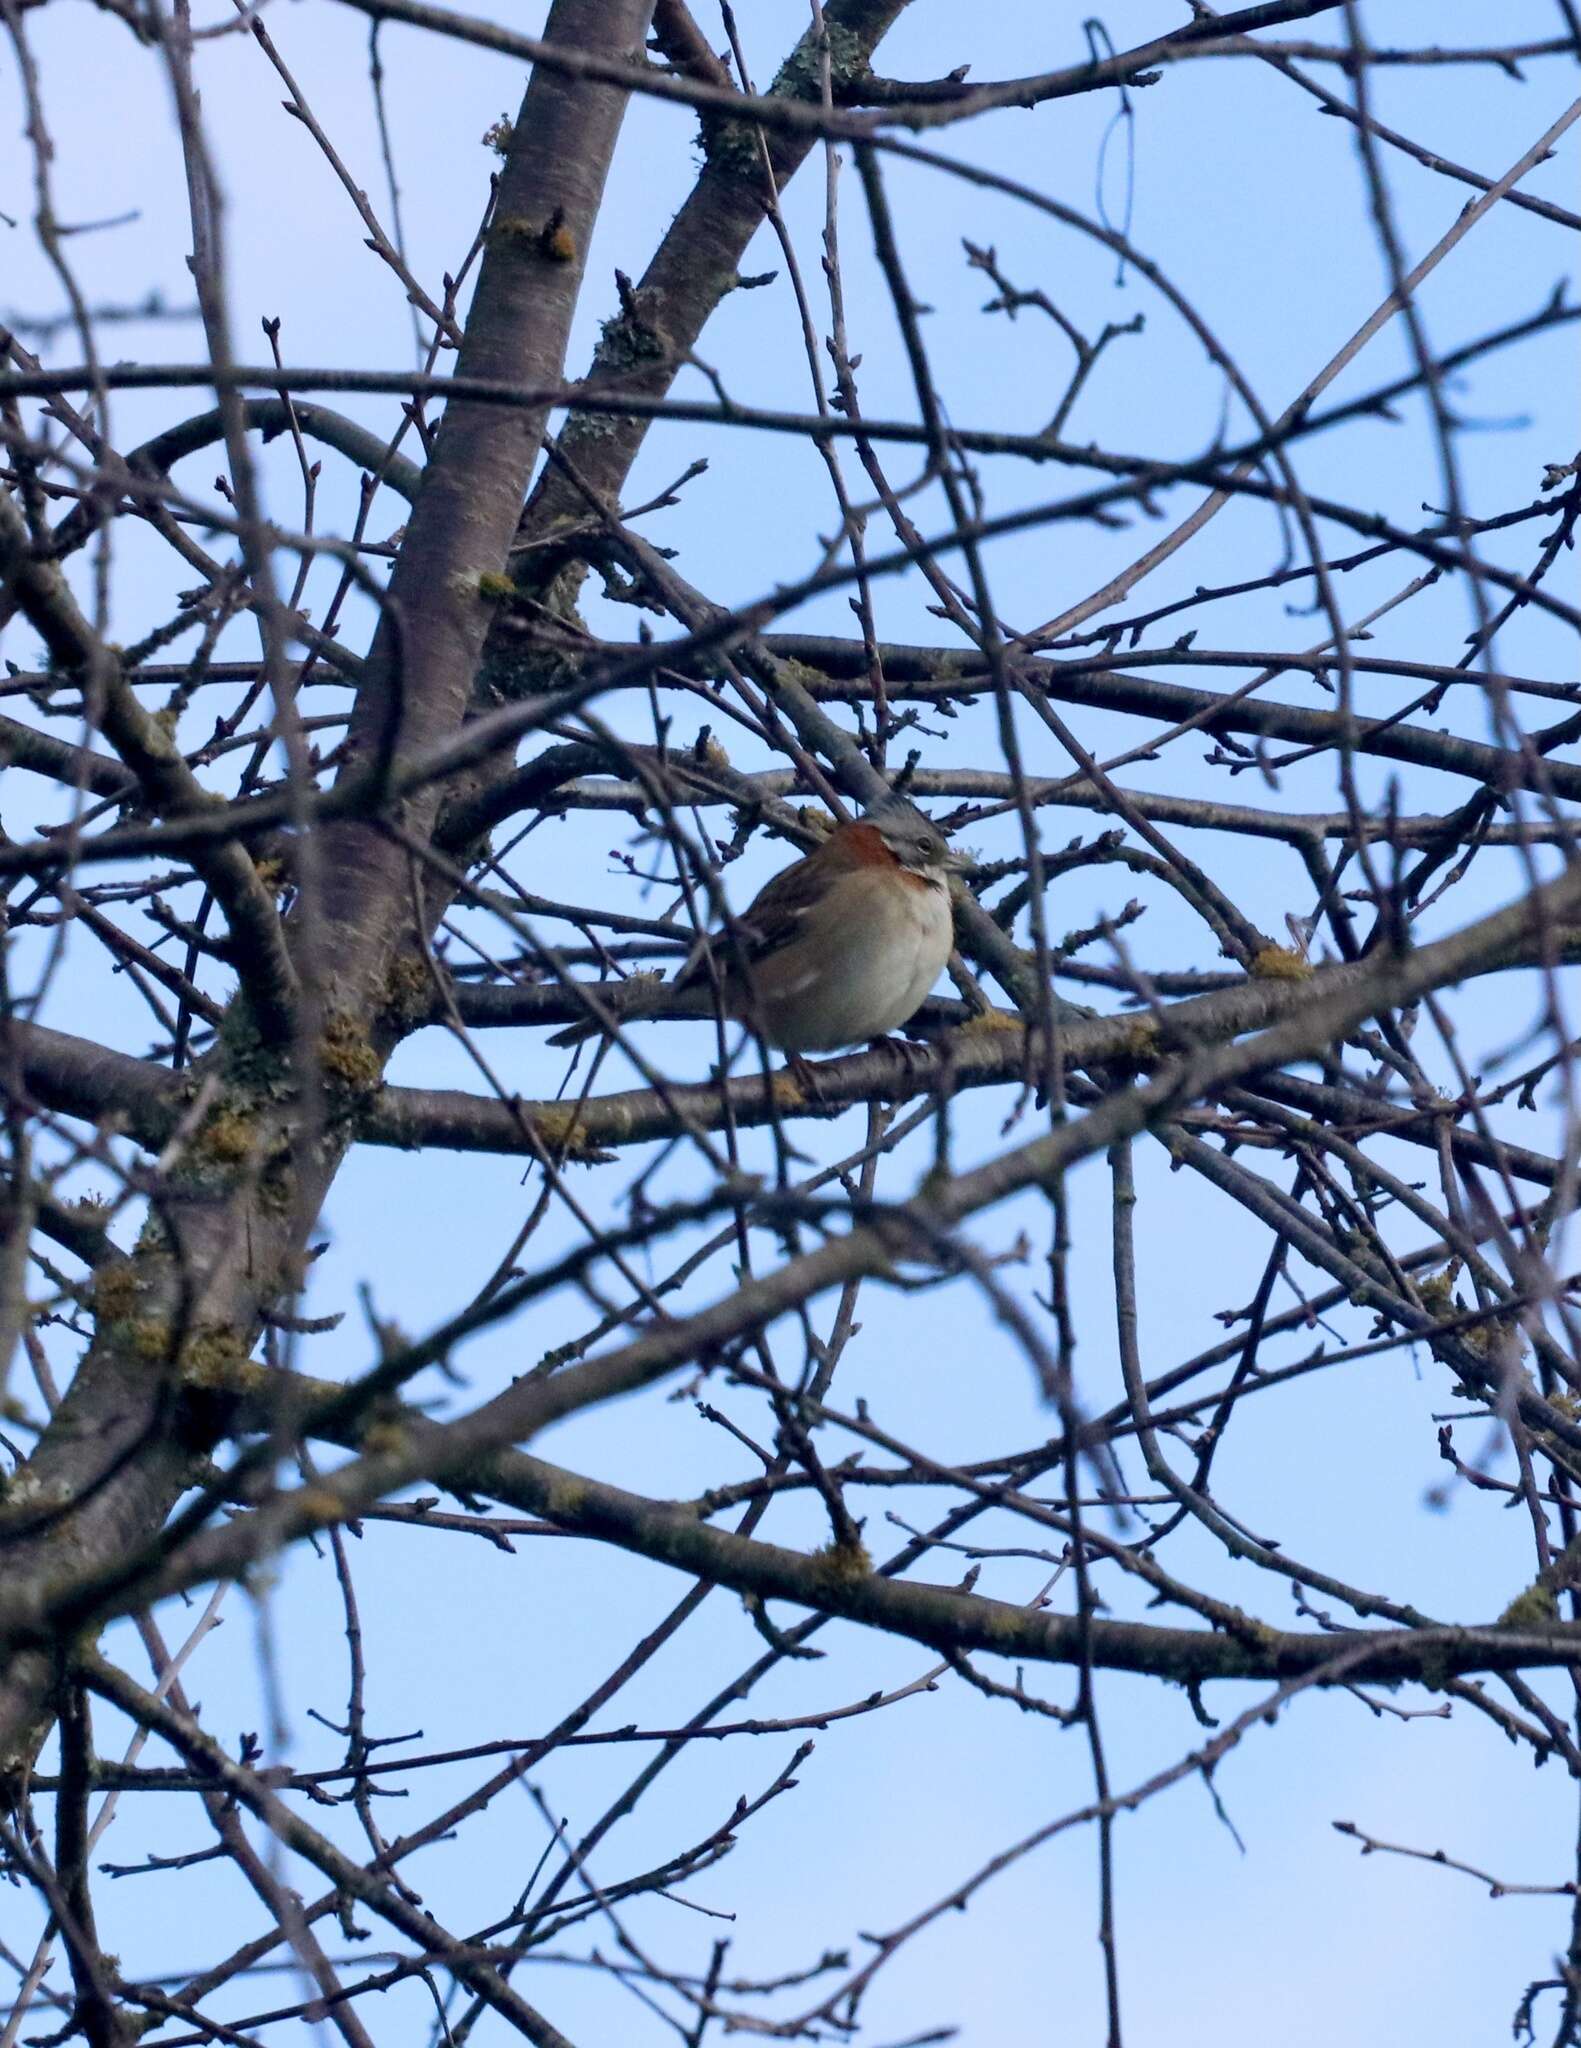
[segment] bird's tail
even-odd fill
[[[701,1003],[697,989],[663,982],[654,974],[640,974],[621,981],[588,985],[605,1017],[588,1016],[552,1034],[547,1042],[551,1047],[576,1047],[590,1040],[608,1036],[630,1021],[668,1016],[704,1015],[709,1013],[705,990]]]
[[[602,1034],[603,1027],[589,1020],[569,1026],[551,1035],[547,1042],[550,1047],[574,1047]]]

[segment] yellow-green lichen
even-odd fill
[[[1499,1617],[1497,1626],[1513,1628],[1539,1628],[1557,1620],[1557,1600],[1552,1587],[1540,1578],[1511,1601]]]
[[[1160,1032],[1157,1020],[1150,1016],[1139,1016],[1129,1019],[1118,1050],[1121,1056],[1141,1065],[1156,1058],[1159,1051]]]
[[[319,1047],[320,1066],[326,1083],[357,1093],[365,1093],[377,1088],[382,1077],[382,1064],[361,1023],[344,1011],[333,1011],[328,1015]]]
[[[398,1458],[410,1448],[410,1435],[404,1424],[397,1420],[388,1417],[370,1421],[361,1433],[359,1447],[365,1454]]]
[[[1425,1276],[1417,1282],[1417,1290],[1424,1307],[1437,1317],[1446,1318],[1459,1310],[1454,1294],[1454,1284],[1460,1270],[1460,1262],[1457,1258],[1445,1266]]]
[[[1270,943],[1258,950],[1251,961],[1251,971],[1254,977],[1268,980],[1305,981],[1312,978],[1313,970],[1310,962],[1295,949]]]
[[[229,1164],[237,1163],[251,1156],[257,1142],[257,1119],[229,1105],[221,1105],[206,1118],[193,1142],[192,1149],[194,1156]]]
[[[509,602],[517,596],[517,587],[510,576],[501,572],[487,571],[479,575],[476,586],[479,597],[491,602]]]
[[[168,1362],[172,1355],[174,1339],[172,1328],[168,1321],[160,1317],[144,1316],[133,1319],[123,1325],[126,1345],[135,1356],[150,1364]]]
[[[401,952],[393,958],[385,975],[383,1014],[387,1021],[398,1028],[409,1028],[427,1020],[433,1011],[435,996],[433,977],[424,959],[409,952]]]
[[[530,1119],[533,1132],[541,1144],[558,1159],[587,1164],[599,1163],[611,1156],[597,1145],[582,1123],[583,1112],[580,1103],[563,1106],[545,1105],[535,1110]]]
[[[780,1070],[770,1077],[773,1100],[778,1109],[794,1111],[807,1107],[806,1090],[788,1070]]]
[[[497,242],[532,243],[541,255],[550,261],[568,263],[575,260],[577,244],[558,209],[547,221],[540,222],[518,215],[501,216],[493,224],[491,235]]]
[[[133,1260],[123,1259],[106,1264],[97,1271],[91,1283],[92,1309],[99,1323],[106,1324],[124,1321],[135,1313],[139,1301],[140,1285]]]
[[[1022,1635],[1025,1616],[1020,1610],[999,1601],[983,1601],[977,1618],[990,1638],[1007,1644],[1017,1641]]]
[[[234,1390],[238,1373],[248,1360],[248,1348],[228,1325],[215,1324],[199,1328],[189,1337],[182,1350],[181,1365],[183,1379],[192,1386],[213,1389]]]
[[[347,1513],[346,1503],[326,1484],[304,1486],[296,1495],[296,1512],[299,1519],[320,1526],[326,1526],[342,1519]]]
[[[587,1502],[588,1487],[585,1481],[568,1474],[559,1474],[550,1481],[545,1507],[546,1514],[553,1520],[574,1519],[581,1514]]]
[[[860,1541],[834,1541],[812,1554],[810,1561],[815,1578],[828,1587],[846,1587],[859,1583],[872,1575],[873,1568],[871,1556]]]

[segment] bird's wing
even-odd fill
[[[799,860],[772,877],[730,928],[710,935],[709,948],[719,970],[728,973],[733,963],[754,963],[785,948],[799,936],[805,919],[822,894],[825,884],[814,855]],[[695,987],[709,978],[705,958],[692,961],[677,978],[676,987]]]

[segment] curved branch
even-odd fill
[[[1426,728],[1347,718],[1344,714],[1246,696],[1232,698],[1115,670],[1104,657],[1066,661],[1020,658],[1006,664],[1056,701],[1155,718],[1174,724],[1192,719],[1206,733],[1259,735],[1327,749],[1350,745],[1355,751],[1470,778],[1495,789],[1519,788],[1581,802],[1581,765],[1549,758],[1538,761],[1520,753]],[[981,657],[969,650],[942,650],[919,645],[885,645],[880,651],[891,698],[928,702],[991,689]],[[798,634],[770,641],[832,678],[826,686],[813,682],[813,694],[826,701],[867,701],[870,696],[857,643]]]
[[[289,430],[292,420],[304,435],[322,442],[375,476],[410,503],[415,497],[422,480],[422,468],[410,459],[390,451],[388,440],[325,406],[275,397],[241,401],[241,417],[246,428],[260,432],[266,442]],[[217,407],[161,430],[126,456],[126,468],[134,478],[165,477],[177,461],[223,441],[225,428],[223,411]],[[61,520],[52,537],[57,559],[88,541],[103,510],[85,499]]]
[[[432,1148],[534,1158],[544,1153],[589,1161],[612,1149],[670,1139],[686,1128],[708,1131],[769,1126],[791,1115],[832,1118],[857,1105],[1024,1082],[1030,1064],[1023,1020],[1006,1010],[968,1021],[963,1006],[934,999],[916,1021],[930,1039],[954,1025],[964,1026],[938,1044],[908,1046],[903,1059],[884,1048],[806,1064],[817,1085],[811,1096],[789,1068],[714,1083],[669,1083],[663,1091],[635,1089],[592,1097],[573,1106],[557,1100],[500,1099],[459,1090],[388,1086],[373,1098],[358,1124],[358,1142],[397,1150]],[[1435,1150],[1442,1120],[1431,1111],[1280,1071],[1260,1074],[1261,1090],[1307,1112]],[[1254,1013],[1258,1024],[1270,1023],[1267,992],[1282,989],[1277,1015],[1296,1015],[1322,980],[1310,984],[1245,983],[1166,1008],[1165,1020],[1200,1039],[1234,1037]],[[555,987],[457,989],[456,1007],[469,1028],[577,1023],[586,1018],[585,1006]],[[1153,1021],[1131,1014],[1070,1022],[1061,1045],[1072,1064],[1097,1066],[1134,1060],[1153,1035]],[[1448,1140],[1457,1155],[1476,1165],[1499,1166],[1537,1185],[1553,1187],[1560,1178],[1560,1162],[1524,1147],[1457,1127]],[[599,984],[601,1006],[618,1019],[625,1013],[647,1017],[652,988]],[[675,998],[667,1019],[709,1021],[715,1016],[706,995]],[[1540,964],[1534,947],[1524,965]]]
[[[138,779],[126,765],[5,716],[0,716],[0,766],[14,766],[47,778],[66,787],[81,790],[114,801],[137,793]]]
[[[811,1555],[709,1525],[693,1507],[652,1499],[573,1473],[516,1450],[424,1461],[418,1447],[413,1461],[431,1476],[441,1468],[451,1482],[585,1537],[613,1545],[695,1577],[761,1599],[777,1599],[953,1653],[982,1651],[1044,1664],[1080,1664],[1186,1681],[1281,1679],[1315,1673],[1345,1652],[1344,1681],[1443,1683],[1445,1677],[1566,1666],[1581,1657],[1581,1623],[1540,1627],[1471,1626],[1283,1632],[1247,1617],[1243,1633],[1052,1613],[970,1592],[885,1576],[827,1551]],[[302,1489],[187,1545],[158,1572],[144,1599],[243,1572],[289,1537],[335,1524],[355,1510],[333,1498],[344,1490],[339,1473],[312,1489]],[[407,1414],[399,1427],[419,1448],[454,1431]]]
[[[18,1056],[22,1085],[39,1104],[58,1113],[95,1122],[123,1117],[131,1135],[151,1150],[161,1146],[175,1127],[183,1105],[178,1079],[167,1071],[92,1041],[11,1017],[5,1024]]]

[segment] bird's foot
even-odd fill
[[[929,1064],[932,1049],[928,1045],[886,1035],[882,1035],[871,1041],[870,1049],[876,1052],[884,1049],[904,1067],[907,1080],[914,1080]]]
[[[802,1092],[807,1102],[822,1103],[824,1099],[823,1091],[817,1072],[799,1053],[789,1052],[786,1056],[786,1069]]]

